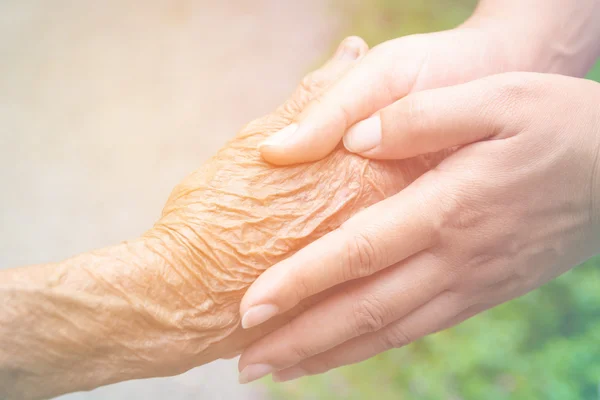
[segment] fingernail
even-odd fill
[[[299,367],[292,367],[287,369],[273,373],[273,382],[285,382],[297,379],[308,375],[307,371]]]
[[[338,60],[345,61],[350,61],[355,60],[361,55],[362,51],[362,42],[357,38],[353,37],[349,37],[342,41],[342,42],[336,51],[334,58]]]
[[[269,304],[264,305],[260,305],[251,307],[242,317],[241,323],[243,328],[246,329],[256,326],[265,322],[273,317],[278,314],[279,310],[277,306]]]
[[[259,147],[268,146],[277,146],[282,144],[286,141],[296,132],[298,128],[297,124],[293,123],[284,128],[277,132],[272,135],[260,144]]]
[[[381,132],[381,120],[379,116],[375,116],[360,122],[356,124],[348,130],[343,139],[344,145],[348,151],[355,153],[362,153],[377,147],[381,142],[382,133]]]
[[[245,384],[254,381],[263,377],[274,371],[274,369],[270,365],[264,364],[252,364],[245,367],[241,372],[239,376],[239,384]]]

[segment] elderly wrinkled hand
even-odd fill
[[[332,60],[305,79],[292,97],[274,112],[249,124],[216,155],[174,189],[158,222],[140,238],[76,256],[62,262],[0,271],[0,397],[8,399],[38,399],[78,390],[86,390],[123,380],[176,374],[205,363],[239,353],[249,344],[286,322],[311,304],[306,302],[266,324],[247,331],[240,328],[239,306],[246,289],[267,268],[336,228],[362,209],[398,192],[441,160],[444,153],[391,162],[369,160],[339,148],[317,163],[276,168],[262,159],[258,146],[265,138],[287,125],[309,102],[317,97],[361,58],[368,49],[361,39],[351,38],[343,43]]]
[[[172,304],[172,312],[193,329],[206,324],[203,320],[206,314],[215,334],[210,339],[215,342],[227,337],[222,346],[232,353],[239,352],[256,336],[242,330],[232,337],[228,336],[237,330],[240,321],[239,306],[244,293],[254,280],[268,268],[336,228],[359,211],[398,192],[442,160],[445,151],[404,160],[390,161],[368,160],[339,147],[326,157],[316,162],[277,168],[264,160],[258,150],[259,144],[294,119],[307,103],[317,97],[334,81],[352,67],[368,48],[362,39],[352,37],[345,40],[332,60],[321,69],[309,75],[290,99],[273,113],[250,123],[231,141],[201,168],[193,173],[174,189],[164,209],[161,219],[145,236],[151,242],[159,239],[168,267],[162,274],[181,285],[181,296],[193,307],[182,310],[180,302],[160,300],[162,308]],[[209,305],[209,314],[198,313],[197,308]]]
[[[266,271],[252,286],[243,299],[241,313],[247,316],[245,326],[255,325],[319,292],[332,294],[278,330],[249,347],[240,358],[243,382],[273,371],[275,380],[283,381],[361,361],[390,348],[403,346],[425,335],[450,327],[484,310],[531,291],[600,251],[600,84],[590,81],[560,76],[525,73],[507,73],[451,87],[419,92],[408,96],[379,111],[377,115],[352,127],[343,140],[347,148],[368,158],[405,158],[453,147],[456,151],[404,190],[354,216],[342,226]]]

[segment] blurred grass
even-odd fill
[[[452,329],[426,338],[405,348],[381,354],[367,361],[319,376],[306,378],[283,385],[268,384],[274,399],[290,400],[361,399],[376,398],[380,400],[418,399],[422,400],[521,399],[575,400],[600,398],[600,258],[595,258],[537,291],[478,316]],[[342,4],[343,11],[349,15],[349,33],[361,36],[372,46],[391,38],[413,33],[435,31],[454,27],[470,15],[476,4],[477,0],[427,0],[416,2],[393,0],[377,0]],[[587,77],[600,82],[600,61]]]
[[[396,0],[375,0],[369,1],[359,0],[342,3],[342,10],[348,17],[348,34],[357,35],[365,39],[371,47],[390,39],[411,34],[438,31],[453,28],[468,18],[472,13],[479,0],[424,0],[418,1]]]
[[[600,60],[598,60],[598,62],[596,64],[588,74],[587,78],[594,80],[598,82],[600,82]]]

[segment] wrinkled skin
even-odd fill
[[[214,157],[174,189],[158,222],[143,237],[114,246],[79,255],[59,263],[0,271],[0,395],[4,399],[38,399],[126,380],[178,374],[196,366],[241,352],[246,346],[280,326],[319,298],[312,298],[270,322],[249,330],[240,329],[239,305],[245,291],[264,270],[339,226],[362,209],[397,192],[440,161],[443,153],[395,162],[371,161],[349,153],[341,147],[324,159],[315,163],[276,168],[262,160],[257,146],[262,140],[290,123],[306,104],[355,63],[354,59],[367,51],[360,43],[352,58],[345,53],[305,79],[291,99],[270,115],[250,123]]]
[[[239,326],[239,303],[246,289],[264,270],[335,228],[362,209],[399,191],[442,159],[442,154],[392,162],[372,161],[349,153],[341,147],[324,159],[314,163],[283,167],[276,167],[265,162],[258,151],[258,145],[269,135],[288,125],[309,101],[317,96],[349,67],[349,62],[332,60],[327,66],[305,78],[291,99],[271,114],[249,124],[214,157],[175,188],[166,205],[161,219],[147,235],[181,246],[169,244],[169,275],[184,277],[185,299],[194,305],[206,304],[211,315],[211,326],[220,332],[210,340],[220,340],[231,334]],[[297,313],[298,309],[262,330],[239,331],[219,345],[227,353],[235,354],[250,342]],[[206,290],[200,291],[194,286],[200,282]]]

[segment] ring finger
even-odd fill
[[[390,323],[408,314],[446,290],[450,276],[440,261],[429,252],[422,252],[379,273],[359,281],[350,283],[345,290],[337,292],[329,298],[306,311],[284,327],[260,340],[245,351],[240,360],[241,382],[249,382],[274,371],[284,369],[337,346],[355,337],[380,330]]]

